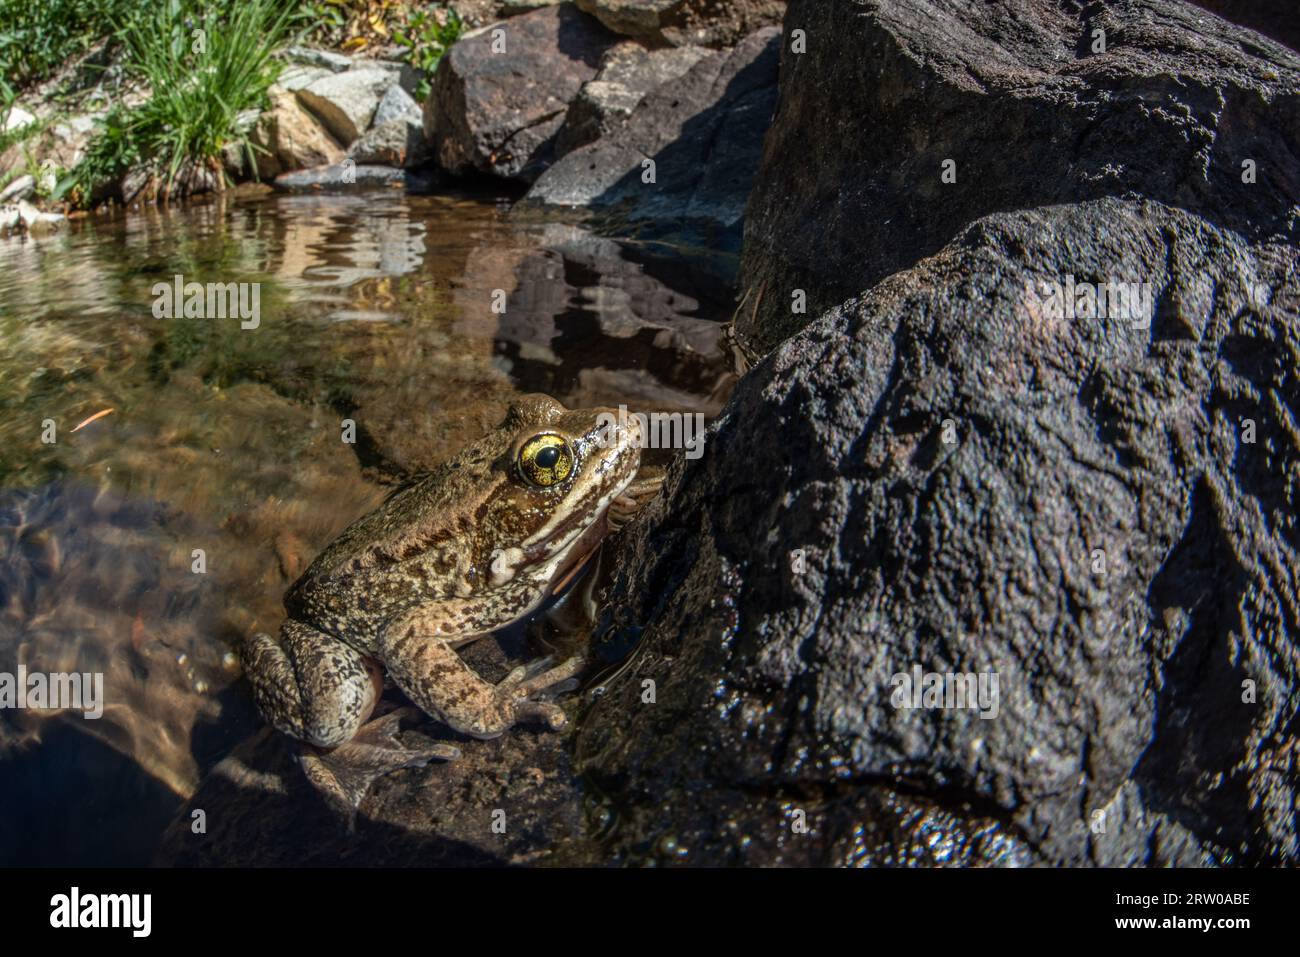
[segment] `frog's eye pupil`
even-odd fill
[[[519,454],[518,469],[523,479],[536,488],[549,488],[559,485],[572,475],[575,465],[573,454],[565,440],[554,434],[545,433],[534,437],[524,444]]]

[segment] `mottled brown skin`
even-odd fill
[[[557,729],[564,724],[564,712],[552,702],[533,700],[533,694],[573,677],[580,663],[572,660],[526,681],[523,667],[493,686],[469,669],[453,649],[529,615],[591,553],[608,531],[607,514],[638,474],[640,437],[634,420],[625,431],[601,429],[598,410],[569,411],[551,398],[536,394],[516,401],[500,426],[448,462],[391,495],[379,508],[354,523],[321,553],[285,596],[287,617],[278,643],[266,635],[255,635],[243,650],[245,667],[264,715],[280,730],[320,748],[338,748],[352,741],[376,704],[381,688],[376,662],[422,710],[460,732],[477,737],[495,737],[525,718],[541,718]],[[520,452],[541,434],[559,436],[570,452],[571,472],[549,488],[529,482]],[[407,756],[393,737],[397,725],[386,721],[377,733],[380,752]],[[421,756],[451,757],[456,749],[437,744]],[[345,787],[353,804],[360,795]]]

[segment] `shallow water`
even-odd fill
[[[543,390],[571,406],[627,404],[632,410],[717,412],[732,380],[719,342],[729,291],[672,249],[609,241],[563,223],[513,221],[501,201],[463,196],[416,196],[385,190],[345,195],[223,197],[183,208],[81,220],[56,237],[0,240],[0,672],[103,672],[105,711],[98,721],[70,712],[0,709],[0,863],[144,863],[158,833],[207,768],[259,724],[228,643],[236,633],[279,628],[281,595],[317,550],[410,471],[434,464],[495,423],[514,394]],[[248,330],[236,319],[156,319],[154,285],[184,281],[260,283],[260,322]],[[356,422],[356,442],[342,440],[344,419]],[[504,294],[506,312],[493,312],[494,295]]]

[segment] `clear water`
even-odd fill
[[[543,390],[571,406],[628,404],[630,409],[717,412],[731,382],[718,333],[729,308],[726,288],[672,249],[609,241],[565,223],[513,220],[499,200],[463,196],[419,196],[384,190],[343,195],[217,197],[205,203],[80,220],[50,238],[0,240],[0,671],[104,673],[104,714],[96,721],[70,711],[0,709],[0,863],[145,863],[161,828],[211,765],[259,724],[228,641],[236,633],[279,628],[281,594],[321,546],[380,499],[405,472],[438,462],[497,421],[512,395]],[[237,319],[156,319],[154,286],[184,281],[260,283],[260,325],[245,330]],[[356,442],[343,442],[344,419],[356,422]]]

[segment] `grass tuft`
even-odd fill
[[[242,111],[266,105],[266,92],[280,71],[272,55],[290,33],[294,6],[286,0],[157,0],[148,10],[135,12],[122,25],[118,34],[125,50],[125,70],[148,87],[151,99],[136,108],[115,107],[103,118],[83,160],[55,190],[55,199],[66,195],[81,205],[89,205],[105,184],[131,168],[142,166],[170,190],[186,167],[205,166],[219,172],[221,151],[226,144],[245,140],[235,121]]]

